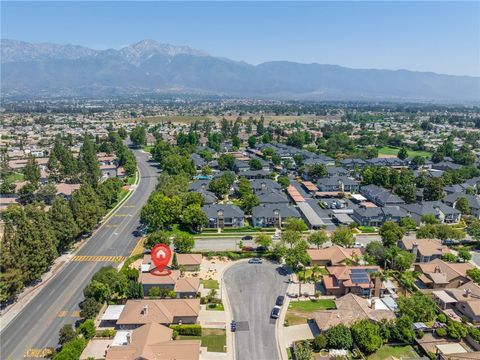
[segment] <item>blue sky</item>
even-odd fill
[[[215,55],[256,64],[267,61],[278,60],[342,65],[357,68],[405,69],[461,75],[480,75],[480,2],[324,2],[75,2],[2,2],[1,27],[2,37],[33,42],[71,43],[100,49],[121,47],[148,38],[161,42],[194,47]]]

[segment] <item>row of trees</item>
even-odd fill
[[[87,183],[74,192],[70,201],[60,197],[55,198],[49,210],[45,211],[44,205],[39,203],[30,204],[26,206],[11,206],[3,213],[4,223],[4,232],[2,242],[2,250],[0,256],[0,301],[4,302],[22,290],[23,286],[37,280],[50,266],[59,253],[67,249],[83,234],[91,232],[103,217],[107,210],[116,203],[123,183],[117,179],[108,179],[95,189]]]

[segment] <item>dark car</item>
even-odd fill
[[[233,320],[231,322],[231,331],[234,332],[236,331],[236,322],[237,321]]]
[[[278,271],[280,275],[284,276],[288,275],[288,273],[287,269],[286,269],[282,267],[278,269]]]
[[[142,236],[142,232],[138,230],[136,230],[133,232],[133,236],[137,237],[141,237]]]
[[[272,309],[271,316],[271,318],[275,319],[279,318],[280,312],[280,307],[276,306]]]
[[[285,297],[283,296],[278,296],[276,300],[276,304],[277,306],[281,306],[285,303],[284,302]]]
[[[258,258],[251,258],[248,262],[248,263],[253,264],[261,264],[262,262],[262,260]]]
[[[243,240],[251,240],[254,238],[250,235],[245,235],[247,236],[243,236],[242,239]]]

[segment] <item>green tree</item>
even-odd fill
[[[471,219],[467,227],[467,233],[474,239],[478,241],[479,239],[480,241],[480,220],[475,219]]]
[[[318,249],[329,240],[329,238],[325,230],[317,230],[319,231],[312,232],[308,237],[308,241],[311,245],[315,245]]]
[[[170,245],[170,239],[168,233],[164,231],[156,231],[148,234],[145,243],[145,247],[146,249],[150,249],[157,244],[164,243],[162,244]]]
[[[220,170],[228,170],[233,171],[235,166],[235,158],[233,155],[229,154],[223,154],[217,159]]]
[[[286,176],[280,176],[277,178],[277,182],[281,185],[283,189],[285,189],[290,185],[290,181],[288,177]]]
[[[434,320],[436,315],[436,306],[433,300],[428,297],[420,292],[414,292],[411,297],[400,296],[397,301],[399,308],[400,313],[409,317],[415,322],[428,322]]]
[[[426,201],[435,201],[443,199],[444,195],[443,188],[443,183],[441,179],[439,178],[431,178],[426,181],[425,187],[423,193],[425,202]]]
[[[207,217],[198,204],[191,204],[184,209],[182,213],[182,223],[187,226],[192,230],[197,232],[201,230],[202,227],[208,225],[208,219]]]
[[[46,183],[48,184],[41,185],[37,191],[36,193],[36,197],[38,201],[42,201],[46,204],[48,205],[52,205],[52,203],[56,195],[57,191],[57,190],[56,186],[52,183]]]
[[[251,170],[261,170],[262,168],[262,164],[260,160],[256,158],[252,158],[251,160],[250,158],[249,165]]]
[[[402,160],[403,160],[407,159],[408,155],[407,149],[405,147],[401,147],[397,155],[398,158]]]
[[[306,242],[302,240],[298,240],[295,244],[287,253],[285,257],[285,263],[291,268],[295,271],[299,270],[300,266],[304,268],[310,263],[311,259],[307,252],[308,246]]]
[[[71,341],[64,344],[60,352],[56,353],[53,357],[53,360],[70,360],[79,359],[87,343],[86,339],[78,337]]]
[[[378,325],[371,322],[367,319],[356,321],[352,326],[351,329],[352,338],[359,347],[362,352],[366,354],[371,354],[378,350],[383,344],[383,340],[380,334],[380,329]]]
[[[77,335],[71,324],[66,324],[60,329],[59,334],[59,344],[62,345],[69,342],[73,340],[77,337]]]
[[[315,165],[310,165],[306,166],[306,170],[310,179],[313,181],[316,181],[321,178],[326,176],[328,174],[327,170],[325,166],[321,164],[313,164]]]
[[[101,200],[92,187],[88,184],[84,184],[77,190],[73,192],[70,202],[70,206],[74,217],[81,232],[83,233],[87,233],[93,230],[105,213],[105,209]]]
[[[27,163],[23,171],[24,172],[25,180],[29,181],[32,185],[37,186],[40,179],[41,174],[40,173],[40,169],[38,163],[34,157],[33,156],[29,156]]]
[[[101,175],[101,172],[97,161],[95,144],[94,143],[88,134],[85,134],[83,138],[83,143],[80,150],[78,158],[78,170],[80,171],[83,181],[89,184],[95,188]]]
[[[148,226],[149,230],[153,231],[167,228],[167,227],[179,222],[183,208],[183,201],[178,195],[166,196],[159,191],[155,191],[150,196],[147,202],[141,211],[141,218]]]
[[[443,255],[441,259],[446,262],[451,262],[453,263],[458,261],[457,256],[451,253],[447,253]]]
[[[298,232],[302,232],[308,230],[308,227],[302,219],[298,218],[286,218],[284,226],[285,230],[295,231]]]
[[[255,243],[260,246],[265,247],[263,248],[269,249],[273,242],[271,236],[267,234],[261,233],[254,238]]]
[[[187,253],[191,252],[195,245],[195,241],[193,237],[187,233],[182,232],[174,235],[174,239],[173,242],[178,253]]]
[[[86,320],[79,326],[78,331],[84,338],[88,340],[92,338],[95,334],[96,330],[95,329],[94,321],[91,319],[87,319],[89,320]]]
[[[382,242],[385,247],[397,246],[396,245],[403,237],[405,233],[404,229],[396,223],[391,221],[386,221],[381,227],[379,233],[382,239]]]
[[[130,139],[136,147],[137,146],[141,146],[146,145],[146,130],[144,126],[136,126],[130,133]]]
[[[255,135],[254,137],[253,135],[248,138],[248,146],[251,148],[255,148],[256,146],[256,140],[257,142]]]
[[[402,218],[399,223],[401,227],[402,227],[406,230],[415,230],[417,226],[416,222],[413,218],[407,217],[403,218]]]
[[[455,204],[455,208],[460,211],[463,215],[469,215],[470,213],[470,207],[468,201],[465,197],[461,197],[459,198],[458,198]]]
[[[343,324],[339,324],[330,328],[326,332],[327,343],[329,348],[336,349],[351,349],[353,345],[353,341],[350,329]]]
[[[301,341],[297,341],[295,344],[295,359],[300,360],[310,360],[312,357],[312,348],[309,340],[303,340]]]
[[[282,242],[286,244],[289,244],[291,249],[301,238],[301,236],[299,232],[291,230],[284,230],[282,233],[281,238]]]
[[[57,248],[61,251],[69,248],[70,246],[76,239],[80,233],[80,230],[75,220],[68,202],[61,197],[57,197],[52,206],[48,212],[48,216],[52,225],[51,227],[56,239]]]
[[[28,183],[27,183],[23,186],[22,186],[18,192],[18,202],[23,205],[30,204],[34,202],[35,200],[35,192],[36,188],[34,184]]]
[[[348,227],[344,226],[340,226],[335,229],[335,231],[331,234],[331,238],[332,243],[343,246],[351,246],[355,243],[355,239],[352,230]]]
[[[95,319],[99,312],[101,307],[101,303],[100,303],[93,298],[86,298],[81,304],[80,317],[85,320],[88,319]]]
[[[99,303],[103,303],[111,298],[111,294],[110,289],[108,285],[100,282],[98,281],[93,281],[87,285],[84,289],[84,295],[86,299],[90,298]]]
[[[209,184],[209,190],[213,192],[218,198],[222,198],[230,192],[230,189],[231,185],[226,179],[222,177],[218,177],[211,180]]]
[[[260,204],[258,197],[254,194],[253,193],[251,194],[247,194],[241,197],[240,201],[241,201],[240,207],[241,207],[243,211],[247,214],[251,214],[252,213],[252,209]]]
[[[466,262],[472,259],[472,256],[470,252],[466,249],[460,249],[458,252],[458,257],[464,262]]]

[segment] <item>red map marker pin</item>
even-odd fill
[[[152,248],[151,253],[151,259],[156,267],[156,269],[152,269],[152,274],[154,270],[156,274],[158,274],[164,270],[167,266],[169,263],[172,253],[171,254],[171,249],[166,245],[162,243],[158,244],[157,244]]]

